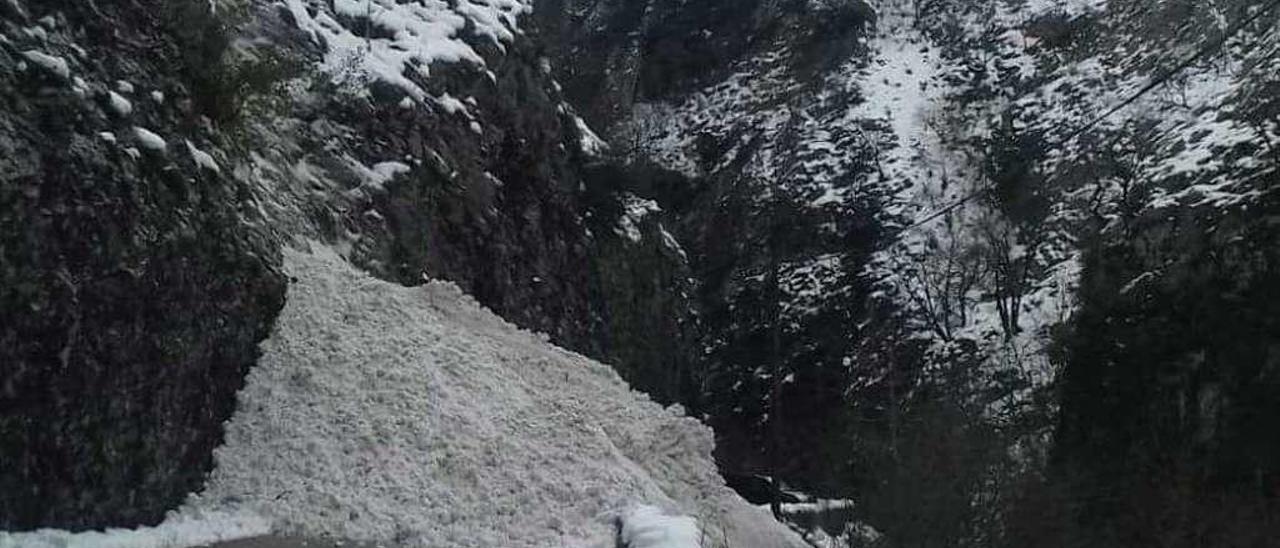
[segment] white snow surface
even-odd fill
[[[295,281],[258,366],[251,372],[204,493],[191,497],[186,511],[228,508],[259,513],[273,520],[275,533],[387,542],[405,546],[612,547],[615,541],[615,519],[632,517],[637,506],[657,507],[679,527],[666,533],[683,540],[690,526],[705,531],[709,546],[803,547],[803,541],[760,509],[748,505],[724,486],[711,460],[712,432],[677,408],[664,409],[631,389],[608,367],[546,343],[546,337],[518,330],[444,282],[411,289],[373,279],[353,269],[332,250],[320,248],[314,254],[286,250],[286,268]],[[634,528],[645,523],[622,519]]]
[[[269,532],[270,524],[266,519],[250,513],[202,512],[193,510],[183,513],[173,513],[160,525],[129,530],[123,529],[113,529],[75,533],[60,530],[44,529],[32,532],[16,533],[0,532],[0,548],[172,548],[204,545],[215,542],[249,538],[264,535]]]

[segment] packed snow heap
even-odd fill
[[[786,546],[784,528],[724,488],[710,457],[712,432],[676,409],[663,409],[627,387],[611,368],[547,344],[544,337],[520,330],[482,308],[449,283],[407,289],[360,274],[332,252],[287,254],[294,283],[274,336],[265,343],[262,362],[250,375],[206,491],[190,503],[195,507],[250,506],[272,518],[280,531],[311,536],[326,535],[357,540],[391,540],[425,546],[609,546],[615,541],[615,520],[643,504],[695,518],[707,538],[726,539],[731,546]]]

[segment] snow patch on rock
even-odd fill
[[[188,151],[196,165],[202,168],[216,173],[220,173],[220,168],[215,159],[209,154],[197,148],[189,141],[185,141]]]
[[[595,133],[581,117],[574,115],[573,120],[576,128],[580,136],[579,143],[581,150],[586,154],[590,156],[599,156],[605,153],[609,148],[607,143]]]
[[[145,148],[152,151],[163,152],[167,147],[165,140],[155,133],[145,128],[135,126],[133,129],[135,136],[141,145]]]
[[[285,0],[285,5],[298,27],[325,50],[322,69],[338,80],[373,78],[397,87],[420,102],[429,99],[429,94],[413,79],[428,77],[432,63],[470,62],[483,67],[485,60],[463,37],[469,35],[489,42],[503,53],[518,31],[518,18],[532,10],[531,0],[332,0]]]
[[[126,117],[133,113],[133,107],[131,102],[115,91],[108,91],[108,105],[113,112],[120,117]]]
[[[71,75],[70,67],[66,60],[61,57],[50,55],[37,50],[27,50],[21,54],[26,60],[40,67],[64,80],[68,80]]]

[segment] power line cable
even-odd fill
[[[1219,38],[1202,47],[1193,55],[1185,59],[1161,76],[1153,80],[1128,98],[1117,105],[1107,110],[1084,125],[1068,134],[1060,141],[1059,146],[1064,145],[1116,113],[1131,105],[1144,95],[1166,83],[1179,73],[1202,60],[1222,47],[1229,40],[1249,25],[1280,6],[1280,0],[1274,0],[1252,15],[1239,21],[1231,27]]]

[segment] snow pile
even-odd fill
[[[269,522],[265,519],[249,513],[203,512],[193,511],[182,514],[174,513],[161,525],[130,530],[120,529],[111,529],[101,532],[94,531],[77,533],[48,529],[25,533],[10,533],[0,532],[0,548],[170,548],[206,545],[210,543],[256,537],[269,533]]]
[[[628,388],[610,368],[547,344],[544,337],[519,330],[479,306],[449,283],[409,289],[375,280],[354,270],[331,250],[312,255],[287,250],[286,266],[296,281],[258,367],[251,372],[205,492],[189,500],[190,509],[237,508],[273,518],[275,533],[423,546],[488,547],[614,546],[616,520],[638,505],[654,506],[687,518],[666,522],[680,527],[663,530],[671,538],[686,539],[689,528],[700,526],[714,546],[803,546],[802,541],[762,511],[737,498],[722,484],[710,457],[713,443],[710,431],[675,408],[665,410]],[[633,530],[646,530],[645,521],[628,520]]]
[[[695,520],[687,517],[665,515],[659,507],[643,505],[635,508],[623,517],[621,532],[621,538],[626,548],[698,548],[700,534]]]
[[[503,53],[518,32],[518,18],[532,9],[530,0],[284,0],[297,26],[326,50],[322,68],[336,79],[343,80],[372,78],[396,86],[419,101],[425,101],[429,95],[413,78],[426,78],[433,63],[470,62],[484,67],[486,61],[475,48],[485,42]]]

